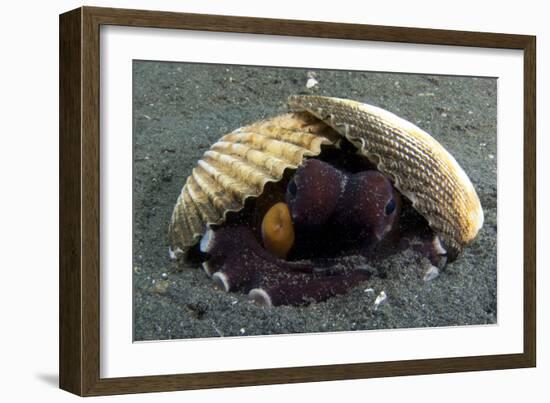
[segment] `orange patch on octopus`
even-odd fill
[[[280,202],[272,206],[265,215],[262,221],[261,231],[264,247],[273,254],[281,259],[285,259],[295,240],[294,228],[289,209],[286,203]]]

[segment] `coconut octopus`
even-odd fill
[[[365,268],[339,264],[341,256],[357,255],[372,259],[380,259],[396,251],[410,247],[428,258],[434,266],[441,267],[455,259],[463,248],[475,238],[483,223],[483,210],[471,181],[453,157],[430,135],[411,123],[381,108],[350,100],[318,96],[290,96],[289,103],[294,112],[261,121],[238,129],[224,136],[205,153],[185,183],[174,208],[169,230],[170,254],[171,258],[200,259],[204,270],[222,290],[247,293],[253,301],[265,306],[300,305],[321,301],[344,292],[372,276]]]

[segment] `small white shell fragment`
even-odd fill
[[[379,295],[377,297],[374,303],[375,310],[376,310],[381,306],[386,303],[387,299],[387,296],[385,292],[383,291],[381,291]]]
[[[318,81],[315,78],[311,77],[307,80],[306,84],[306,88],[310,89],[318,85]]]
[[[215,331],[218,335],[220,337],[224,337],[224,336],[223,332],[221,332],[213,321],[211,321],[212,326]]]
[[[173,250],[171,246],[169,248],[169,256],[171,260],[176,260],[183,252],[179,247],[175,247]]]
[[[370,296],[373,296],[375,292],[373,288],[368,288],[364,290],[364,294],[365,293]]]
[[[424,282],[428,282],[438,277],[439,275],[439,270],[436,266],[430,265],[428,265],[428,266],[424,272],[423,279]]]

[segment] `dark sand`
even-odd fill
[[[496,240],[497,230],[496,79],[333,71],[315,71],[318,86],[307,90],[308,70],[153,62],[134,62],[134,340],[147,340],[399,328],[492,324],[496,322]],[[384,276],[377,275],[341,296],[304,307],[285,306],[268,309],[251,304],[244,295],[216,290],[203,271],[196,267],[183,267],[171,261],[168,255],[167,230],[173,206],[186,178],[204,151],[222,135],[246,124],[287,111],[286,100],[290,94],[310,93],[354,99],[383,107],[416,124],[432,134],[452,153],[470,177],[479,194],[485,215],[485,223],[476,240],[434,280],[423,281],[423,260],[409,250],[396,255],[383,263]],[[382,290],[387,294],[387,302],[375,310],[373,301]]]

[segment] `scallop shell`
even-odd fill
[[[463,247],[474,239],[483,224],[484,217],[479,198],[469,178],[451,154],[429,134],[413,124],[381,108],[351,100],[316,96],[291,96],[288,103],[292,108],[307,111],[332,127],[356,146],[359,152],[376,165],[377,169],[391,178],[396,188],[412,202],[413,206],[428,222],[430,226],[443,242],[450,253],[455,255],[461,251]]]
[[[321,152],[321,146],[333,144],[337,141],[339,136],[331,128],[308,113],[288,113],[240,128],[224,136],[210,147],[204,154],[185,183],[174,208],[169,230],[170,251],[172,256],[184,253],[198,242],[209,226],[223,223],[227,213],[241,210],[247,198],[259,196],[267,183],[281,180],[286,169],[296,169],[306,157],[318,156]]]
[[[305,158],[320,155],[322,145],[335,145],[342,135],[357,147],[359,153],[376,165],[379,170],[391,178],[396,188],[412,202],[413,206],[427,221],[452,256],[458,254],[465,245],[472,241],[483,224],[483,211],[478,197],[470,180],[451,154],[429,134],[411,123],[381,108],[349,100],[317,96],[292,96],[289,100],[290,107],[301,112],[287,114],[242,127],[223,137],[204,154],[183,188],[174,209],[169,231],[170,250],[173,256],[184,253],[200,239],[210,225],[223,223],[227,212],[242,210],[246,198],[259,196],[267,183],[280,181],[286,169],[296,169]]]

